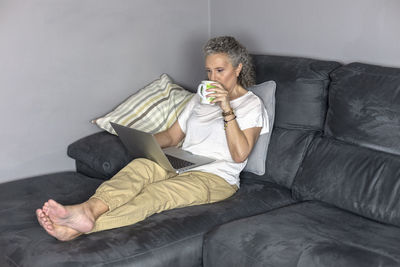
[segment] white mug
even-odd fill
[[[214,97],[206,97],[207,94],[212,93],[205,90],[216,87],[211,84],[215,83],[214,81],[204,80],[199,84],[197,93],[198,93],[201,98],[201,103],[204,104],[215,104],[210,102],[216,98]]]

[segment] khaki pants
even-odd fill
[[[177,175],[176,173],[168,172],[152,161],[145,159],[136,159],[131,162],[111,179],[103,183],[92,197],[101,200],[109,206],[109,211],[100,216],[96,221],[94,229],[91,232],[101,231],[133,224],[142,220],[153,214],[175,208],[203,204],[216,202],[227,198],[234,194],[237,189],[237,185],[231,185],[222,178],[216,175],[208,173],[196,171],[192,171]]]

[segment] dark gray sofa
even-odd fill
[[[357,63],[342,66],[337,62],[290,57],[254,55],[258,81],[275,80],[277,84],[275,122],[267,157],[265,175],[259,176],[244,171],[241,175],[241,188],[234,196],[222,202],[173,210],[154,215],[134,225],[79,237],[71,242],[59,242],[45,233],[36,221],[34,210],[50,197],[65,204],[78,203],[88,198],[102,181],[109,178],[132,159],[116,137],[105,132],[96,133],[69,145],[68,154],[76,160],[77,171],[53,174],[0,184],[0,266],[256,266],[400,266],[400,130],[400,69],[388,68]]]

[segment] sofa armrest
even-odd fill
[[[131,161],[133,158],[118,137],[107,132],[103,131],[85,137],[80,139],[68,146],[67,155],[76,160],[76,165],[77,171],[90,177],[106,180],[110,178]]]

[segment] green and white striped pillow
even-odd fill
[[[189,101],[194,94],[173,83],[168,74],[162,74],[159,79],[154,81],[131,96],[119,105],[112,111],[105,115],[92,121],[101,128],[113,134],[116,134],[109,122],[117,123],[128,127],[151,133],[156,133],[168,129],[176,120],[188,101]]]

